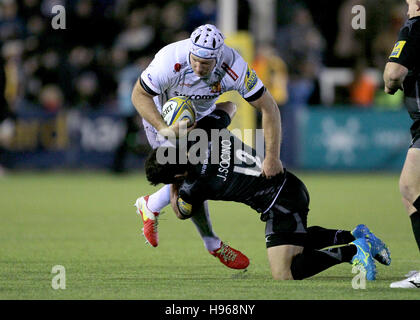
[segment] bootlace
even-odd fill
[[[221,249],[220,253],[220,257],[221,255],[225,261],[233,261],[236,259],[237,255],[228,245],[224,244],[223,243]]]

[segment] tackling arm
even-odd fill
[[[403,89],[402,85],[404,80],[408,73],[408,69],[404,66],[400,64],[393,62],[388,62],[385,67],[385,69],[383,75],[384,83],[385,81],[385,86],[384,91],[389,94],[393,95],[398,89]]]

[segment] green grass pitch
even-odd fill
[[[214,231],[226,242],[245,253],[252,261],[246,273],[228,269],[208,253],[191,222],[178,220],[167,206],[159,224],[160,245],[156,248],[145,245],[141,232],[141,224],[133,208],[134,199],[157,189],[147,184],[143,174],[131,174],[119,177],[104,173],[13,173],[0,179],[0,299],[199,299],[211,300],[216,299],[277,299],[419,299],[419,290],[390,289],[389,284],[404,277],[409,270],[420,269],[420,259],[408,219],[400,200],[397,174],[341,174],[297,173],[309,189],[311,200],[308,224],[349,230],[359,223],[365,223],[389,245],[393,259],[390,268],[378,264],[378,281],[367,282],[366,289],[352,289],[353,272],[350,264],[341,264],[309,279],[298,281],[277,282],[271,279],[266,253],[264,237],[264,223],[259,220],[259,215],[244,205],[224,202],[210,202],[210,208]],[[66,290],[52,289],[52,268],[56,265],[64,265],[66,273]]]

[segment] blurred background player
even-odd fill
[[[0,176],[5,175],[6,170],[3,163],[3,158],[4,148],[8,143],[12,135],[15,117],[12,111],[9,106],[8,102],[6,98],[6,64],[0,53]]]
[[[410,218],[416,242],[420,250],[420,136],[420,62],[419,58],[420,50],[420,1],[416,0],[407,0],[409,18],[401,29],[396,43],[389,57],[389,61],[386,65],[384,70],[385,92],[392,95],[399,90],[403,90],[405,105],[413,122],[410,128],[412,139],[401,174],[399,185],[403,203]],[[420,288],[420,272],[410,272],[407,279],[390,284],[392,288]]]
[[[203,201],[210,200],[234,201],[246,204],[261,214],[261,220],[266,222],[265,239],[272,275],[275,280],[299,280],[309,277],[340,263],[349,262],[364,272],[368,280],[376,280],[376,268],[373,258],[386,265],[391,264],[390,253],[384,243],[379,239],[364,225],[358,225],[352,232],[343,230],[327,229],[317,226],[307,227],[307,218],[309,210],[309,194],[303,182],[290,172],[285,170],[268,180],[261,173],[261,156],[257,154],[256,150],[246,145],[227,130],[222,130],[230,124],[232,112],[229,114],[222,110],[215,110],[211,117],[206,117],[197,123],[197,128],[206,130],[209,136],[211,128],[222,129],[217,137],[202,150],[188,153],[188,159],[205,155],[207,159],[225,159],[228,164],[223,166],[224,172],[219,162],[202,161],[197,164],[159,163],[159,149],[155,149],[146,160],[145,168],[147,177],[152,184],[171,183],[171,205],[179,219],[194,218],[195,208],[201,207]],[[318,249],[344,244],[343,246],[327,250]]]
[[[167,130],[179,131],[179,123],[168,127],[160,115],[161,106],[172,97],[181,95],[190,97],[193,101],[197,111],[197,120],[209,114],[217,108],[215,102],[221,94],[227,91],[236,90],[247,101],[262,112],[262,124],[266,146],[266,155],[262,168],[263,173],[269,178],[283,171],[280,159],[281,129],[280,114],[276,103],[255,73],[235,50],[225,45],[222,33],[213,25],[207,24],[196,28],[188,39],[183,40],[170,44],[159,51],[152,62],[141,75],[133,90],[132,99],[133,104],[143,119],[143,123],[149,143],[154,149],[160,146],[161,142],[157,137],[158,131],[165,137]],[[157,219],[161,210],[170,203],[170,186],[166,185],[154,194],[138,198],[135,204],[144,224],[143,232],[148,242],[155,248],[158,244]],[[208,251],[214,255],[221,250],[223,243],[213,232],[206,202],[202,206],[200,213],[192,219],[200,234]],[[220,103],[222,107],[231,102]],[[242,256],[238,255],[238,262]]]

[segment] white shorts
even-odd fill
[[[157,130],[149,123],[144,119],[142,120],[143,124],[143,125],[146,135],[148,141],[150,146],[153,148],[151,149],[156,149],[162,144],[157,138]]]

